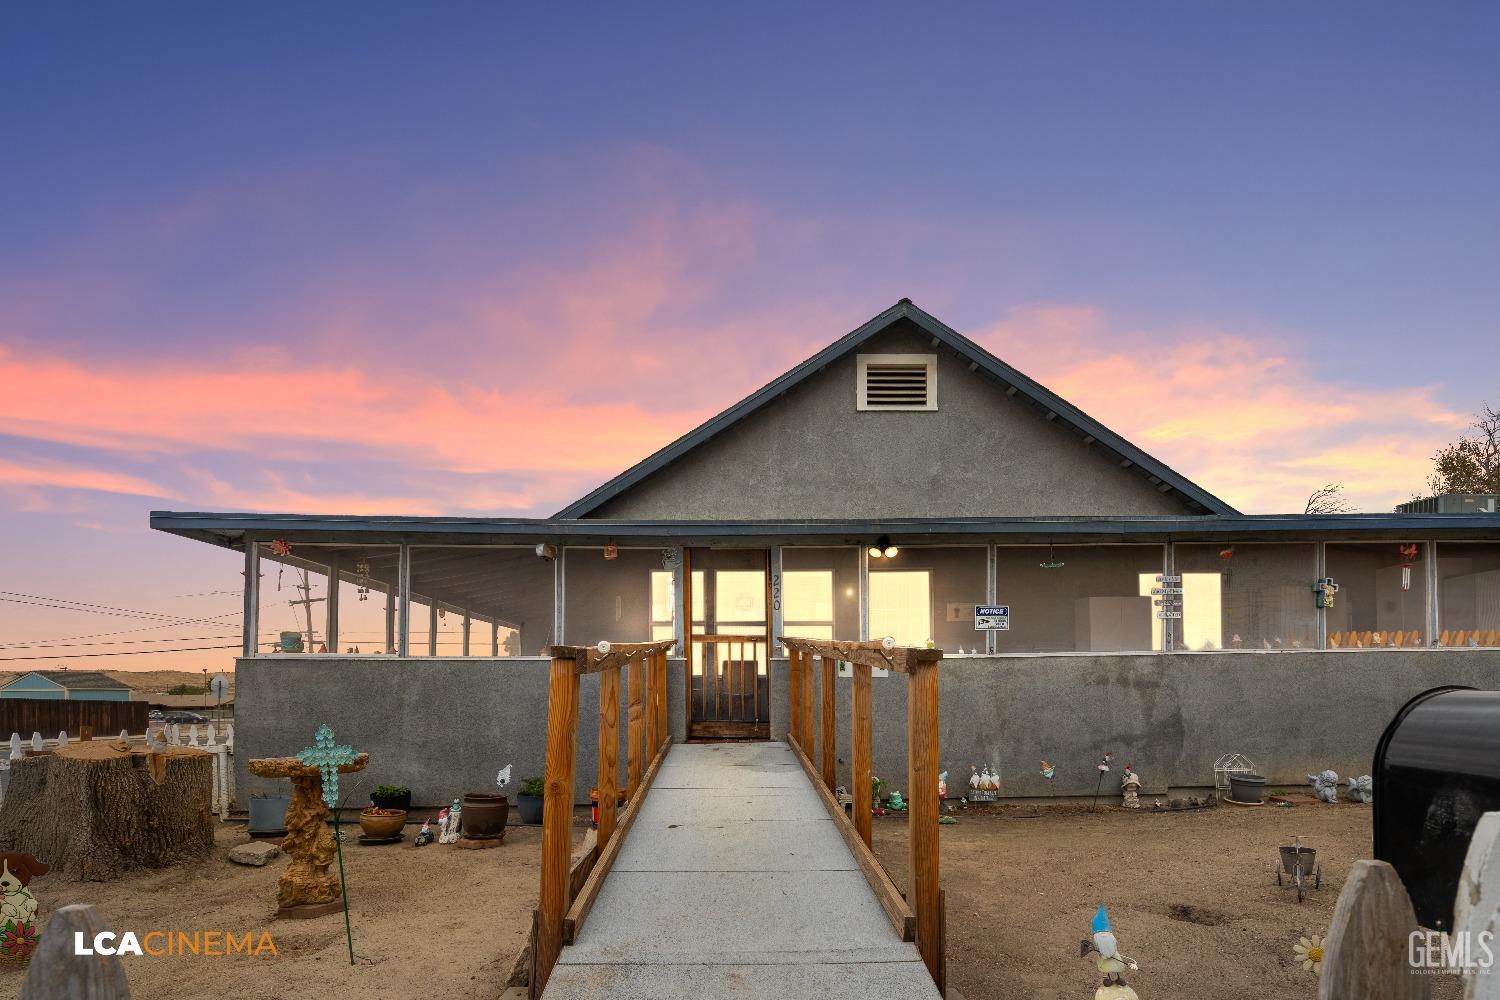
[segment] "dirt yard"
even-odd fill
[[[466,852],[435,844],[414,850],[410,845],[417,827],[408,825],[405,844],[364,848],[353,841],[359,827],[350,827],[345,847],[356,964],[350,968],[341,915],[276,922],[276,881],[286,862],[284,855],[257,869],[224,861],[223,852],[248,839],[241,825],[222,825],[218,830],[219,857],[199,867],[183,865],[110,883],[83,883],[41,878],[31,884],[46,919],[57,907],[74,902],[95,904],[113,931],[134,930],[140,938],[149,930],[251,932],[255,941],[268,929],[280,955],[213,957],[200,956],[124,957],[133,996],[155,1000],[197,1000],[218,996],[257,1000],[301,1000],[316,996],[442,997],[446,1000],[488,1000],[499,995],[525,942],[538,888],[541,827],[509,827],[503,847]],[[25,973],[0,962],[0,996],[17,996]]]
[[[968,1000],[1069,1000],[1090,996],[1097,983],[1092,963],[1077,956],[1096,906],[1107,904],[1123,949],[1143,966],[1129,980],[1145,1000],[1316,998],[1317,978],[1294,963],[1291,949],[1299,937],[1325,928],[1350,863],[1370,853],[1369,809],[1357,805],[1241,808],[1222,806],[1206,812],[1153,815],[1071,808],[1026,819],[1018,810],[961,813],[958,824],[942,828],[942,867],[948,900],[949,982]],[[471,853],[439,845],[368,847],[345,843],[357,964],[349,967],[340,917],[275,922],[275,883],[285,860],[250,869],[223,860],[222,853],[247,838],[241,825],[219,827],[220,858],[200,867],[183,866],[111,883],[73,883],[44,877],[32,884],[45,914],[72,901],[93,903],[115,931],[182,930],[271,931],[279,957],[125,957],[133,995],[159,1000],[230,996],[246,1000],[295,1000],[324,994],[476,1000],[498,997],[525,942],[538,885],[540,828],[510,827],[504,847]],[[1276,846],[1297,833],[1319,851],[1326,882],[1300,906],[1270,875]],[[891,818],[875,822],[876,848],[899,885],[905,881],[905,819]],[[0,964],[0,996],[17,995],[25,972]],[[1435,980],[1434,1000],[1459,997],[1455,980]]]
[[[1221,806],[1201,812],[1135,815],[1117,809],[1091,814],[1085,806],[1024,818],[1031,812],[1002,808],[988,814],[960,813],[958,824],[941,828],[941,865],[946,898],[949,982],[968,1000],[1071,1000],[1091,996],[1099,981],[1091,960],[1077,957],[1097,906],[1106,904],[1123,952],[1140,962],[1141,970],[1126,978],[1144,1000],[1273,1000],[1317,997],[1318,978],[1292,960],[1298,938],[1323,931],[1352,862],[1371,853],[1370,809],[1364,805],[1319,805],[1284,808]],[[1272,871],[1277,846],[1300,834],[1318,852],[1324,875],[1323,887],[1298,905],[1292,892],[1275,887]],[[881,817],[874,825],[876,851],[898,885],[906,884],[906,819]],[[1434,1000],[1460,997],[1456,979],[1434,980]]]

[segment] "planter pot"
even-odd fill
[[[411,802],[411,794],[409,790],[403,794],[394,796],[387,796],[376,793],[371,793],[371,801],[374,806],[384,809],[399,810],[409,813]]]
[[[1262,799],[1262,794],[1265,782],[1265,777],[1259,775],[1245,774],[1231,774],[1230,779],[1230,796],[1235,802],[1250,803],[1259,803]]]
[[[509,809],[508,797],[504,794],[488,793],[466,793],[462,799],[461,827],[463,836],[472,839],[497,839],[504,836]]]
[[[407,813],[403,810],[397,810],[384,815],[376,815],[367,811],[361,812],[359,821],[361,829],[366,837],[372,839],[390,838],[402,832]]]
[[[285,794],[261,797],[250,797],[249,802],[249,815],[248,832],[253,835],[279,835],[285,833],[285,817],[290,797]]]
[[[530,825],[537,825],[542,824],[544,796],[524,795],[517,796],[517,801],[521,822]]]

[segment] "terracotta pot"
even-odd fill
[[[388,811],[387,815],[376,815],[367,810],[361,812],[359,822],[364,835],[372,840],[394,836],[401,832],[406,820],[406,812],[402,810]]]
[[[462,800],[461,824],[463,836],[473,839],[494,839],[503,837],[508,816],[509,804],[507,795],[490,793],[466,793]]]

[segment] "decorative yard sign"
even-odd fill
[[[1150,593],[1156,598],[1153,602],[1156,609],[1155,618],[1163,620],[1178,619],[1182,618],[1182,596],[1184,592],[1181,575],[1167,574],[1159,574],[1154,578],[1160,586],[1151,588]]]
[[[1010,622],[1009,606],[975,606],[975,630],[1009,631]]]

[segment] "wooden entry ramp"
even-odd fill
[[[909,933],[900,933],[862,866],[795,750],[783,743],[669,745],[659,761],[588,912],[546,980],[543,1000],[631,998],[788,998],[938,998],[938,990]]]

